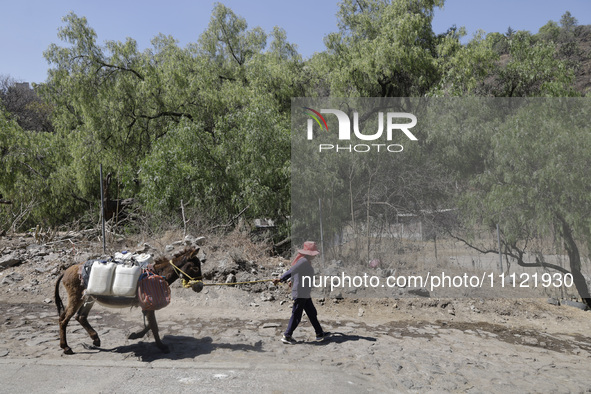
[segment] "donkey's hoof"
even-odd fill
[[[67,355],[71,355],[75,353],[73,351],[70,347],[66,347],[65,349],[64,347],[63,353]]]
[[[101,343],[100,339],[96,338],[98,339],[96,339],[93,341],[93,345],[96,347],[100,347]]]
[[[131,333],[128,337],[128,339],[133,340],[131,339],[136,339],[140,338],[140,335],[137,333]]]

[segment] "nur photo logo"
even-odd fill
[[[308,110],[308,114],[313,118],[320,127],[321,129],[324,125],[325,130],[328,131],[328,127],[326,121],[322,115],[317,111],[311,108],[306,107],[302,107],[307,110]],[[312,127],[312,119],[308,119],[308,126],[309,134]],[[309,136],[308,139],[312,139]]]
[[[417,137],[409,130],[418,124],[415,114],[404,112],[377,112],[377,131],[361,130],[359,125],[360,119],[358,112],[353,112],[353,122],[345,111],[334,109],[322,109],[318,111],[309,107],[302,107],[311,118],[307,118],[307,140],[315,140],[314,123],[318,125],[317,129],[328,132],[328,124],[323,114],[335,115],[338,123],[338,131],[335,137],[340,141],[352,141],[352,130],[354,139],[361,141],[369,141],[373,143],[348,144],[320,143],[318,147],[320,152],[332,151],[337,152],[358,152],[362,153],[371,151],[396,153],[404,151],[403,145],[396,143],[391,143],[394,138],[403,135],[411,141],[418,141]]]

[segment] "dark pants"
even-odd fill
[[[285,336],[291,336],[299,324],[301,320],[304,310],[315,330],[317,337],[323,334],[322,328],[317,318],[317,311],[313,303],[311,298],[296,298],[293,304],[291,317],[289,323],[285,332]]]

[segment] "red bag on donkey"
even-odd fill
[[[164,277],[156,274],[151,271],[144,271],[138,280],[138,297],[140,305],[143,310],[158,310],[168,305],[171,300],[171,291],[169,286]]]

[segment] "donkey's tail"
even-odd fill
[[[63,272],[58,278],[55,285],[55,289],[54,298],[58,313],[58,317],[65,309],[64,306],[59,294],[59,286],[61,281],[64,276]]]

